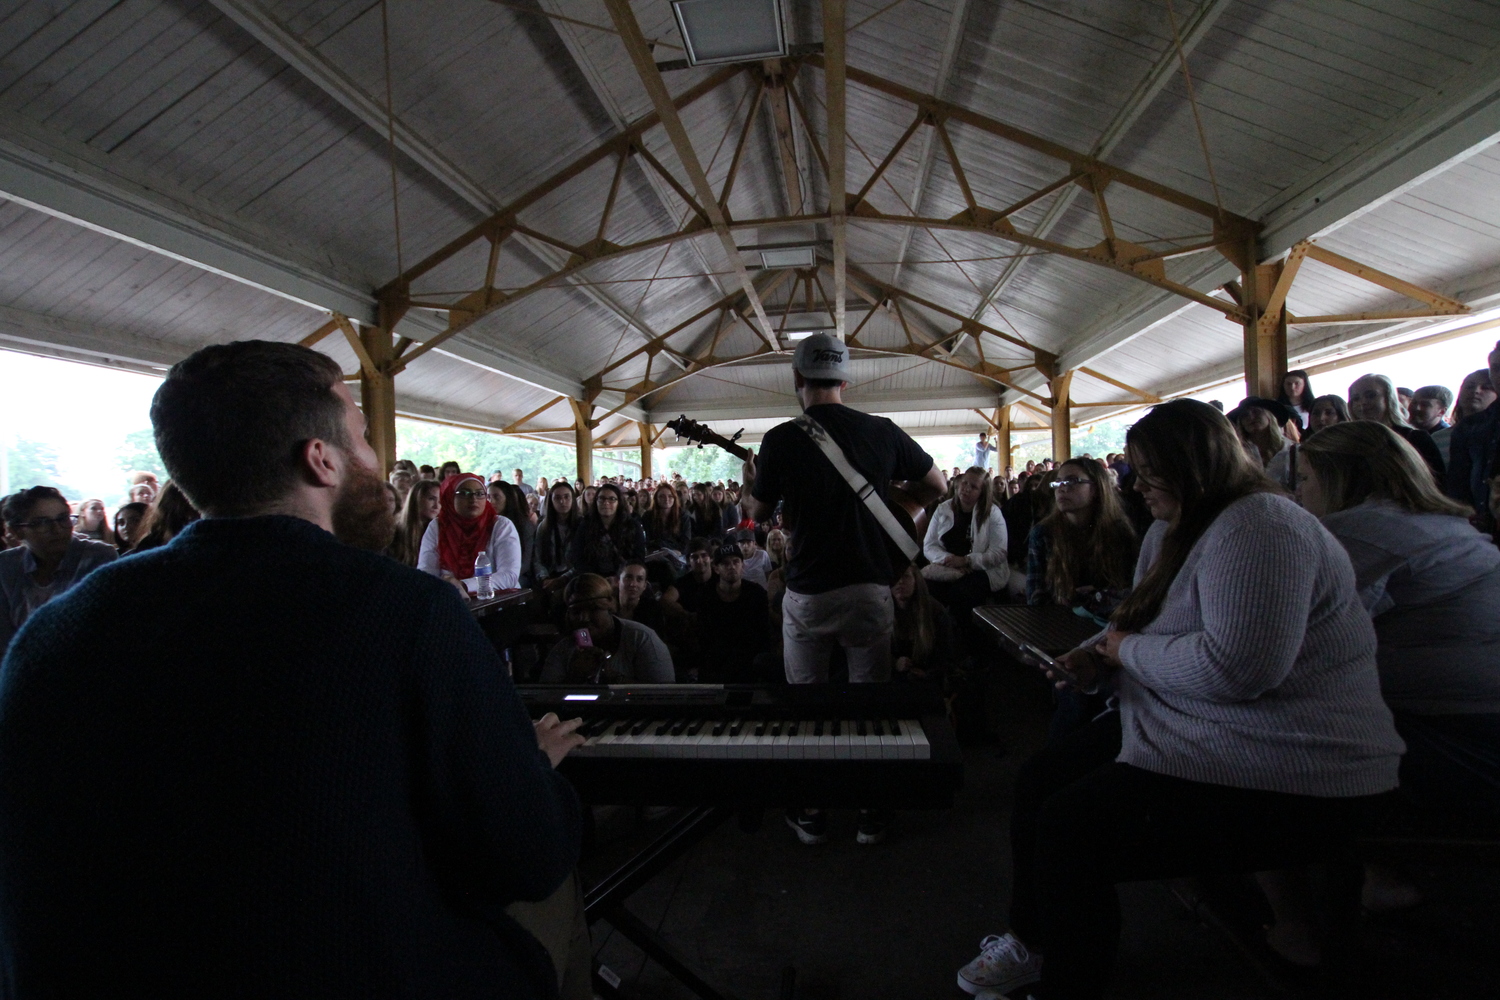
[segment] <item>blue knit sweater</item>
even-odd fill
[[[196,521],[168,546],[106,567],[37,612],[16,637],[0,669],[0,991],[8,997],[465,997],[539,997],[556,993],[546,952],[502,912],[507,903],[549,896],[577,862],[581,810],[572,789],[550,768],[504,667],[451,587],[379,555],[353,550],[306,521],[286,516]]]

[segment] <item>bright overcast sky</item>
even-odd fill
[[[129,432],[149,427],[149,405],[160,379],[130,372],[0,351],[0,432],[7,442],[22,439],[44,442],[57,451],[60,478],[87,496],[114,496],[123,492],[123,476],[115,455]],[[1355,377],[1367,373],[1387,374],[1399,385],[1412,388],[1439,383],[1456,390],[1464,374],[1486,366],[1486,356],[1496,343],[1495,329],[1314,376],[1312,382],[1318,394],[1344,394]],[[1231,407],[1243,397],[1243,384],[1238,381],[1197,394],[1202,399],[1219,398]]]

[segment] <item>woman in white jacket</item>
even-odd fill
[[[930,564],[923,570],[931,595],[949,608],[960,622],[968,622],[972,608],[988,603],[991,592],[1003,592],[1011,574],[1007,559],[1008,541],[1005,519],[991,501],[990,476],[986,469],[972,467],[954,480],[954,496],[937,507],[930,518],[924,542],[924,553]]]

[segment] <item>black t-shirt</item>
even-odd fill
[[[970,554],[972,547],[969,531],[973,515],[972,511],[964,512],[956,501],[953,506],[954,525],[939,538],[945,551],[954,556],[966,556]]]
[[[769,636],[768,598],[765,589],[750,581],[742,581],[737,599],[730,604],[719,596],[716,579],[702,591],[697,613],[696,625],[701,653],[699,680],[708,682],[731,683],[749,683],[760,679],[753,675],[753,658],[767,647]]]
[[[770,505],[784,500],[784,513],[791,527],[787,588],[797,594],[816,594],[863,582],[890,585],[896,577],[886,550],[886,533],[832,464],[803,430],[788,421],[770,430],[763,439],[753,497]],[[810,406],[806,413],[824,427],[855,468],[864,475],[883,499],[891,482],[924,479],[934,462],[916,442],[889,419],[868,415],[840,404]]]
[[[678,593],[678,603],[680,607],[689,612],[697,612],[706,592],[713,589],[717,586],[717,576],[710,575],[706,582],[700,582],[691,572],[676,580],[673,585]]]

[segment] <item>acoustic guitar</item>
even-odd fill
[[[884,504],[906,534],[916,543],[918,551],[917,562],[919,566],[926,561],[921,554],[926,517],[924,507],[912,498],[897,484],[891,483]],[[736,443],[742,431],[736,433],[733,438],[726,438],[701,423],[682,415],[664,425],[674,432],[678,439],[694,443],[700,448],[707,444],[720,448],[744,462],[751,458],[751,451]],[[881,534],[894,572],[899,576],[912,562],[899,545],[882,530]],[[784,512],[784,520],[788,527],[792,526]]]

